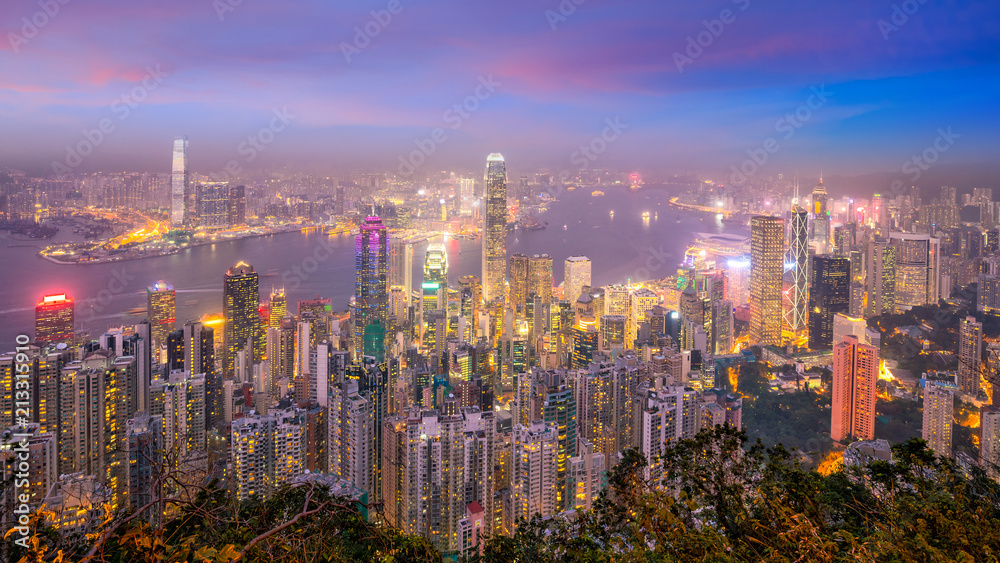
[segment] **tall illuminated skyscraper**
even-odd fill
[[[923,413],[922,438],[928,442],[928,446],[940,457],[950,457],[952,452],[954,390],[927,381],[923,394]]]
[[[388,304],[389,242],[386,228],[378,216],[368,216],[356,237],[355,286],[355,298],[352,320],[352,356],[359,360],[364,350],[364,328],[377,320],[384,326],[387,318]]]
[[[927,234],[893,233],[891,235],[891,244],[896,248],[895,305],[899,308],[909,308],[930,303],[938,303],[938,285],[940,240]]]
[[[271,329],[280,327],[281,322],[287,313],[287,299],[285,293],[284,288],[273,289],[269,297],[269,316],[268,325]]]
[[[830,213],[828,207],[828,194],[821,178],[812,193],[813,235],[813,243],[816,245],[816,254],[824,254],[828,253],[831,242],[831,228]]]
[[[591,286],[591,260],[585,256],[574,256],[566,259],[564,266],[564,299],[574,304],[581,294],[584,286]]]
[[[806,328],[807,291],[808,277],[808,237],[809,231],[808,212],[796,204],[791,211],[791,228],[788,261],[792,269],[793,284],[791,290],[792,306],[788,315],[788,323],[792,331],[798,334]]]
[[[152,329],[152,337],[157,347],[166,343],[168,334],[174,330],[176,319],[176,292],[171,285],[163,281],[160,281],[147,288],[147,313]]]
[[[878,379],[878,351],[875,347],[863,344],[853,335],[847,335],[842,342],[835,344],[833,354],[832,414],[831,429],[831,438],[835,441],[841,442],[850,437],[859,440],[874,440],[874,430],[876,399],[876,387]]]
[[[424,282],[434,282],[438,283],[443,287],[447,287],[448,281],[448,258],[447,251],[444,245],[439,243],[435,243],[429,245],[425,254],[424,265]]]
[[[190,218],[191,206],[188,201],[191,195],[188,165],[188,140],[186,136],[174,140],[171,179],[171,223],[174,228],[181,228]]]
[[[812,277],[809,295],[809,348],[814,350],[831,348],[833,344],[834,318],[837,313],[849,313],[850,303],[850,259],[825,255],[823,256],[814,256],[812,262]]]
[[[867,301],[866,316],[870,317],[890,314],[895,310],[896,290],[896,273],[897,247],[885,241],[869,241],[867,253]]]
[[[74,340],[74,299],[64,294],[47,295],[36,305],[35,314],[35,339],[37,344],[47,344],[70,343]]]
[[[482,269],[483,295],[486,304],[503,301],[507,262],[506,241],[507,207],[507,178],[504,158],[499,152],[488,155],[485,175],[484,216],[482,239],[483,244]]]
[[[512,308],[519,312],[523,312],[530,292],[529,267],[529,257],[519,253],[510,256],[510,272],[509,279],[510,301]]]
[[[550,304],[552,299],[553,283],[553,264],[551,256],[545,254],[540,255],[535,255],[530,258],[528,264],[528,275],[529,283],[528,294],[530,298],[531,294],[540,299],[542,304]]]
[[[958,385],[961,393],[973,397],[979,394],[981,387],[981,369],[982,359],[983,325],[971,316],[960,321],[959,328],[958,371]]]
[[[253,267],[243,262],[240,262],[226,272],[224,283],[224,298],[223,309],[225,321],[224,336],[223,375],[231,378],[235,373],[235,361],[238,351],[248,349],[252,356],[256,343],[258,334],[259,278]]]
[[[782,341],[782,282],[784,262],[784,220],[778,217],[766,216],[756,216],[751,219],[751,250],[750,295],[751,317],[749,342],[754,345],[780,345]]]

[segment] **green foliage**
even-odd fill
[[[408,536],[365,519],[354,501],[329,496],[328,489],[319,486],[301,485],[283,489],[267,500],[238,501],[221,489],[206,489],[191,502],[180,503],[178,512],[160,527],[154,528],[139,520],[110,522],[84,542],[70,543],[36,536],[40,541],[23,562],[47,560],[60,550],[68,555],[68,561],[115,563],[142,562],[173,562],[226,563],[239,561],[304,562],[348,562],[375,561],[389,563],[425,562],[441,561],[441,556],[425,539]]]
[[[470,558],[468,563],[529,562],[651,562],[753,562],[997,561],[1000,552],[1000,487],[978,470],[966,478],[951,460],[936,458],[923,441],[910,440],[893,448],[894,463],[877,462],[865,467],[851,468],[826,476],[804,469],[783,446],[768,448],[759,441],[749,446],[745,433],[726,427],[703,431],[694,438],[670,443],[659,462],[664,472],[661,484],[643,479],[645,462],[637,452],[630,451],[609,476],[609,489],[594,509],[573,519],[556,518],[523,522],[513,538],[495,537],[488,539],[482,555]]]

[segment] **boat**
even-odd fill
[[[594,197],[600,197],[605,196],[605,192],[604,192],[600,190],[594,190],[591,195]]]
[[[650,213],[647,211],[646,211],[642,213],[642,218],[645,219],[649,219],[650,217]]]
[[[564,231],[568,229],[568,226],[564,224],[563,227],[563,229]]]

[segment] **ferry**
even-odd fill
[[[649,219],[650,217],[650,213],[647,211],[646,211],[642,213],[642,218],[645,219]]]
[[[605,192],[604,192],[600,190],[594,190],[591,195],[594,197],[600,197],[605,196]]]

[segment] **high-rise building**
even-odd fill
[[[230,196],[228,182],[202,182],[197,185],[196,192],[196,207],[199,226],[223,227],[228,225]]]
[[[176,319],[176,292],[171,285],[163,281],[160,281],[147,288],[147,316],[151,325],[153,345],[157,347],[167,344],[167,335],[174,330]]]
[[[632,291],[629,297],[629,319],[626,331],[626,338],[625,342],[626,348],[636,349],[636,342],[641,324],[648,321],[647,314],[653,307],[657,306],[659,300],[658,295],[651,290],[643,288]]]
[[[174,140],[171,179],[171,223],[174,228],[180,228],[190,221],[191,205],[189,201],[191,194],[188,166],[188,140],[186,136]]]
[[[252,497],[266,499],[283,485],[305,472],[305,443],[306,429],[304,412],[293,407],[263,415],[253,414],[233,421],[230,439],[230,452],[232,479],[237,498],[243,501]]]
[[[681,386],[664,386],[660,379],[641,383],[636,392],[632,409],[633,423],[633,444],[648,460],[645,477],[660,486],[663,476],[661,455],[669,442],[684,439],[691,439],[698,433],[701,415],[700,402],[697,391]]]
[[[859,440],[874,440],[874,430],[876,399],[876,389],[879,368],[878,349],[861,343],[856,336],[848,335],[840,342],[834,345],[833,356],[832,414],[831,437],[834,441],[842,442],[849,437]]]
[[[160,493],[164,484],[160,482],[164,461],[162,439],[163,433],[161,416],[150,416],[146,414],[141,414],[126,422],[127,468],[128,466],[127,480],[129,508],[133,514],[160,497]],[[153,524],[159,523],[161,515],[158,510],[155,505],[143,511],[141,518]]]
[[[72,343],[75,337],[74,326],[74,299],[65,294],[45,295],[42,300],[36,304],[35,313],[35,342],[41,345],[46,344]]]
[[[576,302],[582,293],[584,287],[591,287],[591,260],[585,256],[573,256],[566,258],[564,266],[564,299],[572,303]]]
[[[540,299],[543,305],[547,305],[551,303],[554,282],[553,277],[553,264],[551,256],[546,254],[538,255],[536,254],[529,259],[528,266],[528,296]]]
[[[548,517],[563,511],[558,502],[558,459],[559,447],[558,430],[555,424],[537,420],[526,427],[522,426],[515,427],[512,457],[513,462],[511,502],[513,517],[529,519],[535,516]]]
[[[938,303],[938,285],[940,240],[927,234],[893,233],[891,235],[891,243],[896,249],[895,306],[899,308],[908,308],[931,303]]]
[[[980,466],[993,480],[1000,480],[1000,406],[993,405],[981,407],[980,412]]]
[[[503,301],[507,262],[506,239],[507,209],[507,179],[504,157],[498,153],[488,155],[485,175],[484,218],[482,239],[483,247],[483,265],[482,270],[484,302],[488,304]]]
[[[244,185],[230,187],[228,192],[227,213],[227,223],[229,227],[246,224],[246,200],[245,187]]]
[[[796,204],[791,211],[791,228],[788,261],[791,266],[793,283],[791,289],[792,306],[788,314],[788,324],[793,333],[800,334],[806,327],[807,289],[809,280],[808,267],[809,246],[808,241],[809,229],[808,212]]]
[[[271,329],[280,327],[281,322],[288,313],[287,304],[287,298],[285,294],[284,288],[274,288],[269,297],[269,316],[268,325]]]
[[[923,394],[923,414],[922,437],[937,455],[943,457],[952,457],[952,443],[954,392],[947,388],[928,381],[925,386]]]
[[[785,232],[783,219],[770,216],[756,216],[751,219],[751,250],[750,295],[751,317],[749,342],[754,345],[780,345],[782,341],[782,316],[783,311],[782,292],[782,282],[784,262],[784,246]]]
[[[816,248],[816,254],[825,254],[829,252],[829,248],[831,244],[831,223],[830,212],[828,208],[828,195],[821,177],[819,182],[812,192],[812,210],[813,219],[812,223],[813,233],[812,241]]]
[[[246,350],[251,359],[256,356],[255,352],[259,318],[258,312],[259,300],[259,278],[253,267],[241,261],[228,270],[225,275],[223,292],[223,311],[225,322],[224,333],[223,376],[234,377],[236,356],[242,350]]]
[[[352,355],[357,360],[363,355],[364,343],[364,330],[368,325],[378,321],[384,326],[386,322],[388,309],[388,271],[389,243],[387,230],[378,216],[368,216],[356,237],[355,250],[355,284],[354,307],[352,311]]]
[[[808,319],[809,337],[809,348],[815,350],[831,348],[833,344],[834,318],[837,313],[848,313],[850,308],[850,260],[846,258],[825,255],[812,257],[812,276],[809,293],[809,315]]]
[[[329,396],[328,423],[328,466],[331,474],[350,481],[357,487],[374,494],[374,457],[379,453],[372,450],[375,435],[372,402],[360,393],[357,381],[349,380],[333,388]]]
[[[959,328],[958,371],[958,385],[960,393],[976,398],[981,389],[981,371],[982,359],[983,325],[970,316],[960,321]]]
[[[424,265],[424,275],[422,287],[426,296],[424,307],[424,311],[447,309],[448,277],[448,257],[446,247],[442,244],[429,244],[425,254]]]
[[[510,271],[509,280],[510,302],[513,309],[519,313],[523,313],[528,299],[530,286],[529,269],[529,257],[518,253],[510,256]]]
[[[405,241],[394,241],[390,249],[391,260],[390,267],[390,286],[398,286],[403,288],[403,294],[407,299],[406,307],[410,306],[408,301],[411,297],[414,289],[413,282],[413,271],[414,249],[413,242]]]
[[[867,289],[868,295],[866,313],[867,317],[879,316],[894,313],[896,301],[896,270],[897,248],[886,241],[869,241],[867,253]]]
[[[745,255],[740,257],[729,259],[726,264],[726,276],[728,280],[726,291],[726,299],[732,302],[735,308],[749,303],[750,271],[751,262],[748,256]]]
[[[223,378],[216,368],[215,363],[215,342],[214,329],[196,321],[188,321],[182,329],[183,338],[184,356],[183,369],[192,375],[204,375],[205,381],[205,420],[208,427],[222,423],[223,415]]]

